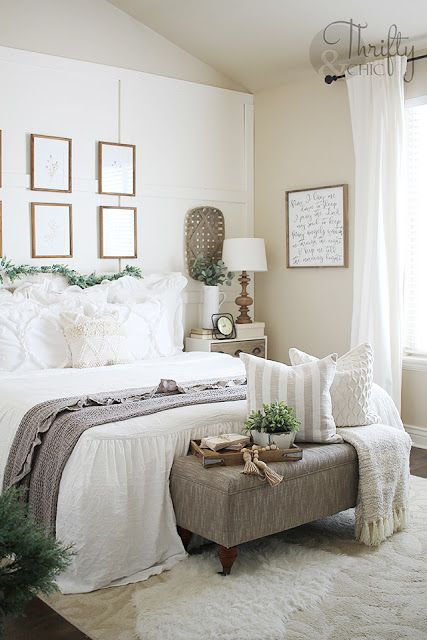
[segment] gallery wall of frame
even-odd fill
[[[184,248],[184,222],[187,211],[203,205],[219,208],[224,214],[227,236],[246,237],[253,234],[253,96],[246,94],[150,74],[0,47],[0,70],[4,100],[0,101],[0,122],[2,149],[0,200],[2,204],[2,254],[16,263],[43,264],[63,263],[82,272],[115,272],[119,267],[117,256],[123,256],[123,266],[127,263],[142,266],[144,272],[186,271]],[[198,285],[192,281],[188,289],[189,324],[197,324],[196,314],[201,298]],[[237,290],[228,287],[224,311],[232,310]]]
[[[62,193],[72,193],[72,138],[31,133],[30,138],[30,190],[35,191]],[[73,258],[73,234],[72,205],[68,203],[32,201],[30,205],[31,209],[31,258]],[[99,207],[99,258],[104,259],[134,259],[138,258],[137,243],[137,207],[123,207],[115,206]],[[135,196],[136,174],[136,145],[98,141],[98,181],[100,194],[120,196]],[[2,212],[0,203],[0,257],[2,254]],[[1,184],[2,131],[0,129],[0,188]]]

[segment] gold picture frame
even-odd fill
[[[337,184],[310,188],[290,190],[286,191],[286,268],[348,268],[349,264],[348,237],[348,184]],[[326,238],[328,230],[327,217],[330,213],[331,206],[328,207],[327,198],[333,196],[334,205],[332,209],[339,207],[336,217],[337,221],[341,218],[340,242],[334,247],[333,234],[337,235],[334,229],[330,230],[329,258],[320,254],[320,241],[316,244],[313,240],[313,230],[318,222],[315,218],[324,214],[321,232]],[[306,231],[300,217],[298,230],[294,233],[293,225],[295,220],[291,221],[290,209],[295,207],[304,206],[302,214],[307,221],[307,216],[312,215],[310,235],[305,235]],[[323,211],[318,210],[322,202],[326,202],[326,206]],[[338,257],[333,256],[333,252],[337,247],[339,251]],[[297,194],[295,201],[290,203],[290,199],[293,194]],[[309,251],[317,252],[318,256],[309,255]],[[307,242],[311,237],[311,247],[307,246]],[[298,255],[299,250],[308,255]],[[293,242],[289,241],[291,234],[294,238]]]
[[[107,195],[126,196],[136,196],[136,145],[102,141],[98,141],[98,193]]]
[[[31,254],[32,258],[73,258],[72,204],[56,203],[31,202]]]
[[[72,139],[70,138],[40,134],[31,134],[30,139],[30,162],[31,190],[36,191],[40,191],[66,193],[72,193]]]
[[[123,259],[121,258],[133,259],[137,258],[137,207],[125,207],[101,206],[99,216],[100,240],[100,259]]]

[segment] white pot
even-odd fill
[[[219,313],[220,307],[224,301],[226,295],[222,292],[219,292],[219,286],[217,285],[209,286],[204,284],[203,289],[203,296],[202,319],[202,328],[208,329],[212,329],[212,315]]]
[[[268,433],[260,432],[255,430],[251,430],[251,434],[253,442],[258,445],[264,447],[272,444],[276,444],[278,448],[285,449],[291,448],[294,442],[295,438],[295,432],[275,433]]]
[[[272,435],[267,433],[256,431],[258,430],[251,430],[251,434],[253,442],[258,445],[264,447],[270,445],[270,435]]]
[[[295,438],[295,432],[288,432],[284,433],[269,434],[271,440],[270,444],[272,443],[276,444],[279,448],[284,449],[289,449],[293,445]]]

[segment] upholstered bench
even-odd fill
[[[356,451],[350,444],[311,445],[303,444],[303,459],[299,461],[270,463],[271,467],[285,478],[279,485],[272,487],[255,476],[242,475],[242,466],[217,467],[206,469],[193,455],[176,458],[171,471],[170,486],[178,530],[186,549],[194,532],[218,544],[218,552],[224,575],[229,574],[237,553],[237,545],[292,528],[355,506],[358,487],[358,467]]]

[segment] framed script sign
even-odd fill
[[[287,243],[287,268],[314,267],[348,267],[348,185],[336,185],[323,187],[291,191],[286,191]]]

